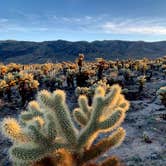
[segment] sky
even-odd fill
[[[103,40],[124,40],[135,41],[139,40],[148,41],[157,41],[166,40],[166,0],[0,0],[0,40],[16,40],[37,41],[60,40],[78,41],[82,40],[86,41]]]

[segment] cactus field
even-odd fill
[[[80,53],[78,57],[75,61],[68,61],[53,63],[49,62],[44,64],[18,64],[14,63],[4,64],[0,63],[0,166],[99,166],[164,166],[166,163],[166,56],[155,59],[142,58],[144,59],[106,60],[102,58],[97,58],[92,61],[86,61],[86,55]]]

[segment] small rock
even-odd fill
[[[160,155],[158,153],[154,152],[150,154],[151,155],[147,157],[147,159],[154,160],[156,160],[160,158]]]

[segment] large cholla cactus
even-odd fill
[[[166,86],[163,87],[162,87],[157,91],[157,95],[158,97],[165,106],[166,106]]]
[[[19,118],[19,121],[9,118],[4,119],[1,126],[4,134],[13,141],[13,145],[9,151],[10,156],[13,161],[14,165],[20,166],[25,165],[42,166],[46,165],[53,166],[87,166],[98,157],[112,147],[116,147],[121,144],[125,137],[125,131],[123,128],[119,127],[124,120],[126,112],[129,108],[129,104],[121,93],[121,88],[117,85],[112,86],[109,94],[105,95],[105,91],[102,87],[98,87],[96,90],[92,105],[89,107],[86,96],[80,96],[78,100],[79,108],[76,108],[73,112],[74,120],[82,127],[79,131],[75,126],[65,100],[65,94],[62,90],[57,90],[52,93],[45,90],[42,91],[38,94],[37,101],[29,102],[28,111],[22,112]],[[102,166],[109,166],[119,161],[115,158],[111,157],[98,165]],[[106,137],[94,144],[94,142],[100,133],[104,133],[106,132],[113,132],[110,136]]]

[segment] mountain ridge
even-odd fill
[[[123,59],[131,58],[136,59],[145,57],[154,59],[162,56],[166,55],[166,41],[147,42],[145,41],[134,41],[112,40],[96,40],[91,42],[87,41],[68,41],[64,40],[44,41],[40,42],[28,41],[6,40],[0,40],[0,61],[4,63],[16,62],[17,63],[43,63],[49,60],[53,62],[60,61],[74,61],[79,53],[85,53],[86,60],[90,61],[97,57],[102,57],[108,60]]]

